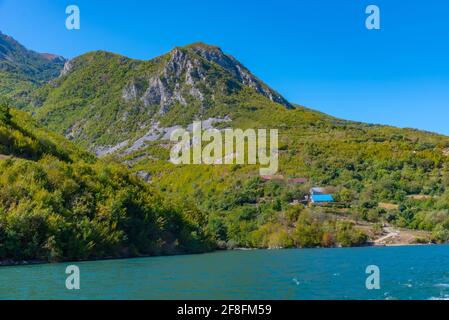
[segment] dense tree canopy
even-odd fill
[[[0,113],[0,153],[4,157],[0,162],[0,259],[23,260],[33,259],[53,261],[107,257],[170,254],[175,253],[200,252],[211,249],[209,241],[202,231],[194,210],[189,211],[166,201],[158,192],[133,175],[122,165],[102,162],[65,141],[62,145],[57,144],[62,138],[55,136],[42,129],[32,128],[33,122],[23,113],[16,111],[12,114],[3,104]]]

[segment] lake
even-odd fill
[[[0,299],[383,299],[449,299],[449,246],[373,247],[332,249],[266,250],[218,252],[200,255],[174,256],[59,264],[0,267]],[[80,268],[80,290],[70,291],[66,288],[66,267],[75,264]],[[380,290],[367,290],[365,284],[368,276],[365,272],[368,265],[377,265],[380,270]]]

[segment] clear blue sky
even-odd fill
[[[119,53],[135,58],[148,59],[169,51],[172,47],[198,41],[218,45],[238,59],[263,80],[291,101],[346,119],[417,128],[449,134],[449,0],[327,0],[245,0],[158,1],[56,0],[0,0],[0,30],[14,37],[29,48],[38,51],[56,53],[70,58],[91,50],[102,49]],[[65,27],[65,7],[70,4],[77,4],[81,11],[81,31],[68,31]],[[365,8],[370,4],[377,4],[381,10],[381,31],[370,31],[365,28]]]

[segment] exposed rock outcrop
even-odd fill
[[[169,53],[168,60],[158,72],[145,79],[133,79],[123,90],[122,97],[125,102],[136,101],[140,100],[145,106],[159,106],[159,115],[165,115],[173,105],[178,104],[182,106],[187,106],[189,101],[198,101],[203,108],[207,108],[206,100],[214,101],[217,88],[221,92],[226,92],[230,89],[222,86],[230,85],[217,80],[217,72],[227,76],[235,83],[231,86],[238,87],[244,85],[252,88],[272,101],[291,107],[287,100],[254,76],[245,67],[232,57],[223,53],[220,48],[199,43],[180,48],[176,48]]]

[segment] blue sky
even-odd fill
[[[177,46],[199,41],[218,45],[241,61],[255,74],[291,101],[343,118],[375,123],[389,124],[401,127],[412,127],[449,134],[449,0],[326,0],[257,0],[142,1],[72,0],[68,1],[54,0],[0,0],[0,29],[33,50],[60,54],[70,58],[91,50],[102,49],[119,53],[135,58],[148,59],[164,53]],[[68,31],[65,27],[65,7],[71,4],[79,5],[81,12],[81,31]],[[371,4],[379,5],[381,12],[381,30],[366,30],[365,25],[365,8]]]

